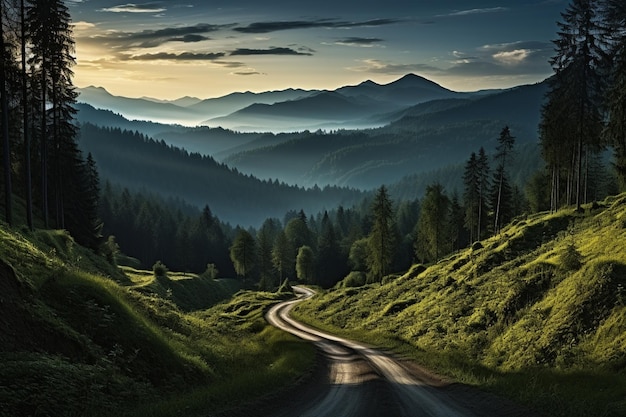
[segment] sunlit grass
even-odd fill
[[[93,253],[79,246],[63,231],[14,232],[0,226],[0,262],[16,275],[5,272],[0,287],[11,294],[10,303],[0,303],[0,311],[11,333],[0,333],[0,342],[16,346],[13,352],[0,352],[0,414],[19,415],[105,416],[116,415],[145,416],[178,416],[183,409],[186,416],[202,415],[230,408],[291,385],[311,368],[315,356],[314,347],[268,326],[262,316],[271,305],[284,299],[284,295],[250,292],[240,292],[233,296],[240,284],[233,281],[208,279],[194,275],[170,272],[165,280],[155,279],[153,272],[126,268],[121,272]]]
[[[496,391],[533,406],[551,415],[568,416],[600,416],[623,415],[626,388],[626,195],[608,200],[596,206],[587,205],[583,214],[570,208],[554,213],[537,214],[516,220],[498,235],[481,242],[484,248],[462,251],[420,272],[416,270],[386,283],[348,289],[339,288],[323,293],[294,309],[297,317],[315,326],[394,350],[458,381]],[[574,269],[563,264],[565,254],[573,250],[580,254],[580,265]]]

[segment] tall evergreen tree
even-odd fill
[[[478,215],[479,199],[478,176],[478,166],[476,154],[472,152],[465,166],[463,179],[464,187],[464,192],[463,196],[465,209],[465,225],[469,233],[470,242],[474,242],[476,239],[475,231],[478,231]]]
[[[9,64],[12,55],[6,38],[5,23],[5,5],[3,0],[0,0],[0,119],[2,136],[3,158],[3,165],[4,169],[3,173],[4,181],[5,207],[5,220],[10,226],[12,223],[12,196],[13,192],[12,185],[12,172],[11,168],[12,164],[10,144],[9,125],[9,94],[7,78],[8,78]]]
[[[477,238],[480,242],[482,238],[482,233],[487,228],[488,222],[488,198],[489,176],[490,170],[489,163],[489,159],[483,147],[480,147],[477,159],[477,172],[478,204],[477,227],[478,225]]]
[[[622,0],[604,0],[603,16],[606,23],[607,34],[610,44],[609,50],[612,63],[611,81],[607,95],[608,120],[605,131],[607,142],[613,147],[614,157],[614,162],[621,190],[626,190],[626,30],[626,3]]]
[[[514,145],[515,139],[511,134],[509,127],[505,126],[501,132],[499,137],[495,155],[496,169],[493,185],[495,197],[492,206],[494,213],[494,233],[498,233],[502,223],[510,220],[511,215],[510,211],[502,210],[503,206],[510,209],[511,204],[510,199],[511,195],[509,186],[506,177],[506,163],[510,162],[511,154]]]
[[[279,278],[280,282],[283,282],[284,278],[288,276],[292,271],[293,257],[289,242],[284,231],[280,231],[276,237],[272,251],[272,261],[274,266],[279,274]]]
[[[563,161],[557,159],[562,157],[564,148],[571,153],[568,180],[568,190],[575,194],[577,210],[583,201],[583,158],[585,152],[598,152],[601,148],[602,117],[601,113],[603,86],[603,76],[602,71],[606,63],[606,56],[602,44],[601,27],[597,14],[599,0],[573,0],[565,12],[561,14],[562,20],[559,24],[558,39],[554,41],[555,47],[555,55],[550,62],[556,74],[551,80],[546,102],[542,115],[541,140],[547,162],[553,170],[553,188],[558,180],[556,166]]]
[[[370,279],[374,281],[380,281],[383,277],[389,273],[389,269],[392,264],[395,255],[396,237],[392,203],[385,186],[381,186],[378,190],[372,206],[373,218],[373,222],[372,229],[368,237],[368,247],[369,251],[368,262],[368,267],[370,275]]]
[[[459,200],[458,194],[455,192],[450,199],[449,221],[450,229],[450,235],[452,247],[452,250],[459,250],[465,247],[469,244],[469,235],[464,226],[465,220],[465,211]]]
[[[266,221],[257,234],[257,261],[260,278],[260,282],[259,285],[261,290],[272,290],[278,283],[274,278],[274,267],[272,261],[272,252],[274,241],[274,234],[270,227]]]
[[[325,212],[321,222],[320,231],[317,243],[317,258],[319,261],[317,265],[318,283],[324,287],[330,287],[343,277],[346,272],[347,264],[346,260],[342,254],[341,248],[333,225],[327,212]]]
[[[450,235],[449,214],[450,201],[446,195],[441,184],[436,183],[427,187],[425,196],[422,201],[419,219],[417,226],[417,238],[415,243],[416,251],[416,255],[425,262],[437,262],[443,254],[449,253],[452,249],[452,240]]]
[[[74,106],[77,94],[72,83],[73,73],[71,67],[75,64],[73,39],[69,12],[62,0],[41,0],[27,4],[26,10],[28,34],[31,44],[31,55],[30,64],[40,85],[39,109],[40,129],[39,133],[42,182],[41,186],[42,200],[46,226],[49,224],[50,196],[54,198],[54,213],[57,227],[63,227],[66,219],[65,207],[77,197],[71,194],[72,182],[79,180],[72,177],[77,165],[81,163],[80,156],[75,141],[77,130],[73,117],[76,111]]]
[[[472,153],[466,164],[463,178],[465,189],[464,196],[464,200],[466,212],[466,225],[470,233],[470,239],[472,242],[476,240],[481,240],[483,232],[487,225],[487,200],[489,169],[489,162],[485,150],[481,147],[478,154]]]

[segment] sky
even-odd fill
[[[483,89],[504,88],[541,81],[553,73],[547,61],[553,54],[552,40],[556,38],[557,22],[569,2],[562,0],[508,0],[492,1],[458,0],[319,0],[310,1],[286,0],[182,0],[125,2],[112,0],[68,0],[68,5],[74,25],[76,60],[74,83],[77,87],[99,86],[116,95],[131,97],[150,97],[170,100],[186,96],[202,98],[219,97],[233,92],[282,90],[287,88],[332,89],[369,80],[384,84],[395,80],[408,73],[415,73],[454,91],[474,91]]]

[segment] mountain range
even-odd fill
[[[389,84],[378,84],[369,80],[354,86],[344,86],[333,91],[292,89],[259,93],[233,93],[222,97],[206,99],[187,97],[169,101],[150,98],[130,98],[115,96],[100,87],[87,87],[79,90],[79,101],[89,104],[97,108],[111,110],[131,119],[189,126],[205,126],[226,128],[242,132],[256,132],[260,131],[283,132],[324,129],[377,127],[385,124],[386,119],[379,117],[421,103],[438,99],[468,97],[474,97],[483,93],[460,93],[449,90],[420,76],[409,74]]]
[[[385,184],[402,190],[402,195],[409,198],[418,198],[428,182],[443,181],[457,189],[459,184],[454,178],[470,155],[483,147],[492,155],[501,130],[508,125],[522,154],[515,157],[525,165],[510,165],[519,172],[510,173],[518,185],[523,185],[533,169],[540,166],[537,131],[543,99],[547,90],[546,82],[503,90],[463,93],[451,91],[416,75],[408,75],[392,83],[381,85],[369,81],[331,91],[286,90],[263,93],[237,93],[217,99],[202,100],[187,97],[176,101],[156,101],[149,99],[128,99],[113,96],[100,89],[88,89],[96,95],[81,95],[81,99],[92,97],[91,104],[78,103],[78,122],[113,129],[136,131],[167,145],[211,158],[231,170],[233,175],[245,175],[272,183],[277,182],[305,188],[335,186],[368,191]],[[342,128],[275,132],[267,130],[243,132],[218,126],[187,126],[149,121],[157,112],[165,112],[173,107],[180,113],[187,111],[203,118],[211,111],[239,109],[217,119],[251,125],[255,123],[294,125],[304,121],[337,126],[366,121],[379,127],[355,129]],[[107,98],[109,106],[120,112],[124,106],[133,106],[132,111],[143,116],[133,120],[109,110],[97,109],[99,96]],[[168,195],[175,195],[175,190],[185,190],[188,180],[186,170],[172,172],[179,184],[170,183]],[[181,193],[180,197],[202,205],[202,192],[194,192],[193,199]],[[108,174],[118,181],[125,182],[108,161]],[[129,173],[128,183],[139,187],[136,176]],[[107,149],[107,159],[115,158],[115,150]],[[412,181],[421,185],[410,191]],[[158,184],[151,182],[151,186],[158,192]],[[100,135],[101,140],[109,140],[107,135]],[[166,158],[159,161],[165,167]]]

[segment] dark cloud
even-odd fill
[[[175,42],[192,43],[199,42],[211,39],[207,37],[202,35],[194,34],[189,34],[182,37],[175,38],[171,38],[169,41]]]
[[[507,11],[510,9],[503,7],[494,7],[492,8],[478,8],[462,10],[452,12],[443,16],[463,16],[479,14],[495,13]]]
[[[370,27],[396,24],[402,20],[394,19],[376,19],[358,22],[339,21],[334,19],[318,19],[307,21],[284,21],[262,22],[256,22],[244,27],[238,27],[233,30],[243,33],[253,33],[255,34],[298,29],[321,28],[341,28]]]
[[[177,54],[172,53],[160,52],[160,53],[126,56],[126,59],[140,61],[170,60],[171,61],[214,61],[224,57],[226,53],[197,53],[185,52]]]
[[[240,71],[242,72],[237,72],[231,73],[234,75],[244,76],[263,75],[265,75],[257,71]]]
[[[281,47],[272,47],[268,49],[256,49],[240,48],[230,53],[230,56],[241,56],[264,55],[289,55],[310,56],[314,55],[310,52],[306,51],[302,52],[295,50],[291,48]]]
[[[385,41],[379,38],[374,38],[352,37],[340,39],[334,42],[339,45],[368,47],[380,43]]]
[[[150,48],[157,47],[169,42],[184,42],[188,43],[204,41],[210,39],[203,34],[217,31],[229,26],[212,25],[204,23],[190,26],[166,28],[157,30],[145,30],[138,32],[117,32],[80,39],[80,41],[93,42],[115,49],[142,48]]]

